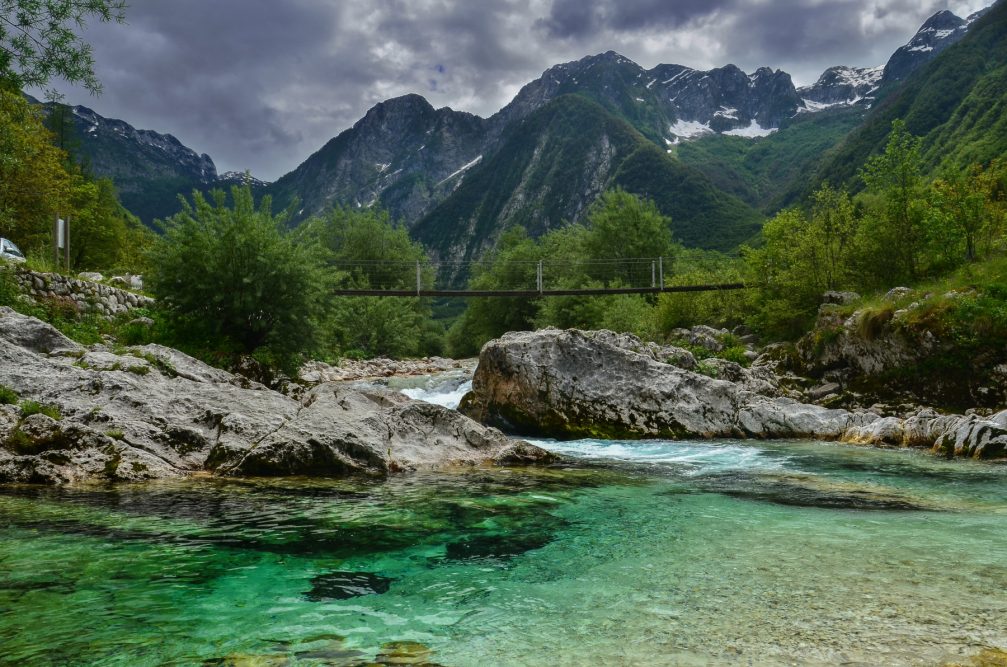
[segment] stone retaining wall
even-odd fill
[[[151,298],[108,285],[79,279],[55,273],[42,273],[19,268],[15,273],[15,277],[23,290],[35,300],[42,300],[62,298],[71,300],[80,312],[91,313],[107,318],[111,318],[137,308],[148,308],[153,306],[154,302]]]

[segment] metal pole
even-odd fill
[[[664,289],[663,264],[663,256],[658,258],[659,278],[659,288],[662,292]]]
[[[416,294],[419,298],[421,291],[421,265],[418,259],[416,262]]]
[[[543,261],[539,260],[537,267],[537,288],[540,295],[542,294],[543,290]]]
[[[651,288],[656,287],[656,262],[652,260],[652,264],[651,268],[652,270],[652,274],[651,279],[652,277],[652,283]]]

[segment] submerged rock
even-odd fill
[[[311,590],[304,594],[307,599],[313,601],[340,600],[369,595],[387,593],[395,579],[368,572],[351,572],[339,571],[327,573],[314,577],[311,581],[312,586]]]
[[[737,382],[708,377],[666,362],[633,336],[599,332],[547,330],[511,333],[484,345],[471,390],[459,409],[479,421],[524,434],[562,438],[592,437],[613,438],[713,438],[717,437],[808,438],[890,446],[927,447],[945,455],[984,458],[1007,458],[1007,430],[1000,424],[1001,414],[988,419],[974,415],[948,416],[924,409],[906,418],[884,418],[870,411],[847,411],[806,404],[778,394],[773,384],[741,376]]]
[[[4,405],[0,415],[0,482],[63,483],[87,479],[140,480],[209,471],[227,475],[341,475],[353,473],[384,473],[428,467],[499,462],[509,464],[551,461],[556,457],[527,443],[514,441],[451,410],[407,398],[395,392],[354,390],[339,384],[319,384],[297,400],[240,377],[209,366],[178,351],[153,344],[114,352],[99,346],[83,348],[41,321],[0,307],[0,383],[24,398],[56,408],[59,419],[37,416],[22,420],[18,409]]]

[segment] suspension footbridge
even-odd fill
[[[333,265],[345,278],[338,287],[329,292],[337,296],[428,297],[508,297],[585,296],[740,290],[747,288],[743,282],[717,282],[681,284],[674,280],[673,265],[668,257],[614,259],[513,261],[499,265],[484,261],[449,262],[368,260],[338,262]],[[460,276],[472,276],[467,287],[460,288],[456,286]],[[704,275],[715,275],[715,271],[706,270]]]

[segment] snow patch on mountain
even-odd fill
[[[437,183],[438,186],[465,172],[476,165],[482,160],[483,156],[479,155],[474,159],[446,177]]]
[[[675,138],[671,143],[676,145],[680,141],[694,139],[704,135],[713,133],[712,129],[708,124],[695,121],[689,121],[680,119],[670,126],[669,131]]]
[[[763,127],[757,122],[753,120],[748,126],[725,131],[721,134],[750,138],[757,138],[767,136],[777,131],[777,128],[771,128]]]

